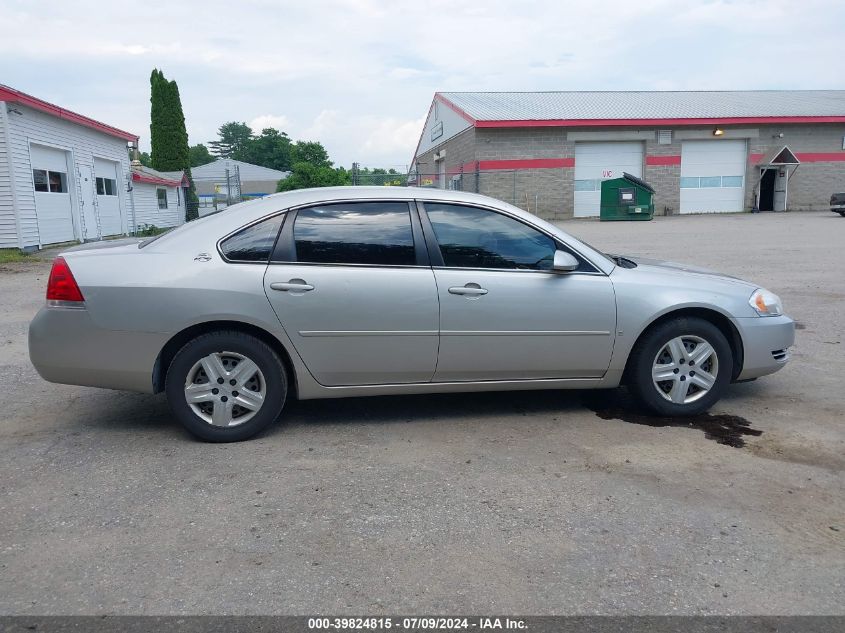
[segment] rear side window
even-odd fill
[[[264,263],[268,262],[282,222],[284,215],[280,214],[243,229],[228,238],[221,243],[221,251],[227,260],[239,262],[259,262]]]
[[[425,207],[441,251],[446,267],[528,270],[551,270],[556,246],[553,239],[541,232],[514,219],[498,213],[479,208],[459,205],[425,202]]]
[[[409,205],[405,202],[357,202],[325,205],[301,209],[297,213],[293,231],[296,257],[296,261],[307,263],[342,264],[394,265],[415,265],[416,261]]]

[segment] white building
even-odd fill
[[[0,84],[0,248],[33,249],[49,244],[79,240],[96,240],[107,236],[127,233],[131,227],[131,202],[129,190],[130,171],[127,142],[137,143],[138,136],[75,113]]]
[[[231,199],[259,197],[270,194],[275,193],[279,181],[288,177],[290,172],[277,170],[232,159],[221,158],[207,164],[192,168],[192,176],[199,198],[225,200],[227,196]]]
[[[133,163],[131,167],[132,177],[132,210],[130,215],[138,229],[143,229],[146,225],[161,228],[176,226],[185,223],[186,211],[185,193],[189,185],[185,172],[161,172]]]

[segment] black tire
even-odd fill
[[[839,211],[840,216],[845,217],[845,211]]]
[[[628,363],[626,379],[629,389],[640,404],[650,412],[665,417],[698,415],[706,411],[719,400],[730,382],[733,365],[732,350],[725,336],[715,325],[703,319],[692,317],[680,317],[659,324],[646,331],[636,343]],[[668,399],[660,393],[673,383],[669,381],[656,385],[652,379],[652,371],[659,353],[663,352],[668,343],[678,337],[694,337],[710,344],[715,352],[717,372],[712,386],[706,392],[696,385],[689,387],[692,398],[697,393],[701,393],[695,401],[679,404]],[[695,371],[693,366],[681,364],[679,376],[683,376],[685,372]],[[691,380],[687,374],[686,380]]]
[[[210,442],[235,442],[248,439],[263,430],[279,418],[286,398],[288,386],[286,373],[281,360],[274,350],[261,340],[239,331],[218,331],[201,335],[191,340],[180,349],[167,370],[165,390],[171,411],[188,432],[200,439]],[[254,379],[263,384],[264,398],[257,410],[247,421],[231,426],[215,426],[204,418],[187,403],[185,389],[189,374],[200,360],[212,354],[226,352],[240,355],[254,362],[260,372]],[[242,407],[238,411],[248,414],[247,410]],[[219,399],[225,399],[221,393]]]

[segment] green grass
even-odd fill
[[[18,249],[0,249],[0,264],[15,263],[20,262],[33,261],[32,256]]]
[[[137,237],[152,237],[160,234],[165,232],[169,230],[169,228],[161,228],[154,225],[148,224],[142,224],[138,225],[137,229],[134,235]]]

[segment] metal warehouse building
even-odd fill
[[[437,93],[433,99],[411,168],[410,184],[475,191],[513,203],[547,219],[598,216],[601,180],[619,177],[625,171],[654,185],[656,213],[688,213],[827,208],[831,193],[845,189],[845,91],[740,91],[736,92],[488,92]]]

